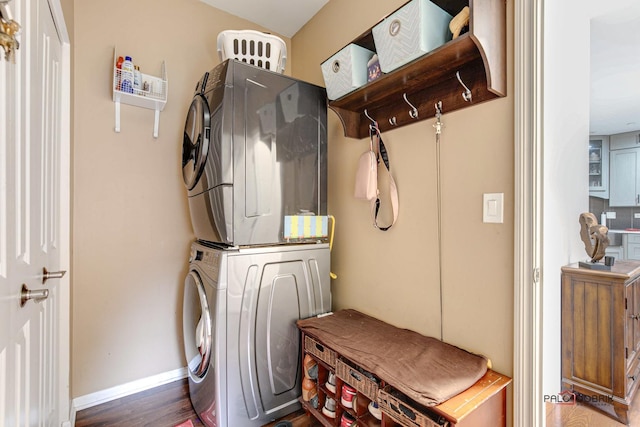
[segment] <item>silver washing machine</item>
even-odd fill
[[[188,368],[190,397],[195,411],[208,427],[250,427],[259,426],[298,410],[302,376],[300,334],[296,326],[296,320],[331,311],[331,298],[329,278],[330,258],[328,243],[229,249],[219,249],[196,242],[192,244],[189,272],[185,281],[183,311],[184,345]]]

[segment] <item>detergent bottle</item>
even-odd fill
[[[131,56],[126,56],[124,62],[122,63],[121,78],[121,91],[124,92],[133,93],[134,72],[134,68]]]

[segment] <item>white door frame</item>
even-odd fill
[[[59,389],[57,393],[58,403],[58,412],[61,418],[58,424],[64,426],[73,426],[70,401],[70,313],[70,287],[73,270],[71,264],[70,248],[71,186],[71,53],[70,40],[66,25],[60,0],[48,0],[54,22],[56,26],[62,47],[61,70],[61,106],[60,141],[61,151],[60,180],[60,265],[68,267],[68,272],[61,280],[59,287],[59,354],[57,359],[59,363]]]
[[[542,365],[542,230],[543,171],[542,167],[543,103],[543,0],[517,0],[515,4],[514,23],[514,77],[515,201],[514,219],[515,223],[514,244],[514,371],[513,426],[544,426],[546,421],[542,395],[543,376]]]

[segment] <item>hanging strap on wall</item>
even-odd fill
[[[438,254],[438,261],[439,265],[438,269],[438,273],[440,301],[440,337],[441,341],[444,341],[444,328],[443,324],[444,320],[443,307],[443,281],[442,272],[443,268],[442,255],[443,251],[442,238],[442,209],[441,186],[441,173],[440,150],[441,135],[443,124],[441,119],[442,117],[442,102],[438,101],[435,105],[435,115],[436,121],[433,126],[435,129],[436,155],[436,167],[437,185],[436,189],[437,193],[436,199],[437,205],[437,228]]]
[[[381,195],[379,190],[377,196],[371,200],[371,209],[373,223],[376,228],[382,231],[385,231],[391,228],[397,220],[398,216],[398,209],[399,201],[397,187],[394,179],[390,171],[390,164],[388,154],[380,133],[379,129],[376,125],[372,124],[369,126],[370,132],[371,144],[375,153],[379,167],[381,158],[384,165],[384,169],[388,175],[389,183],[389,198],[391,202],[393,218],[391,224],[384,226],[379,226],[377,219],[381,204],[380,195]]]

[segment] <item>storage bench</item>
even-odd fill
[[[327,316],[300,320],[298,326],[303,335],[303,359],[310,356],[318,365],[318,376],[314,379],[318,397],[312,401],[301,400],[304,409],[327,427],[340,427],[342,415],[346,412],[349,419],[355,420],[354,426],[379,427],[398,427],[471,426],[475,427],[506,426],[506,386],[511,382],[510,378],[487,368],[487,359],[430,337],[426,337],[409,330],[397,328],[354,310],[343,310]],[[356,390],[355,404],[349,407],[342,404],[342,388],[345,384]],[[335,401],[335,413],[328,417],[323,409],[328,398]],[[370,413],[369,406],[374,401],[382,411],[379,421]],[[325,386],[330,376],[335,376],[335,391]]]

